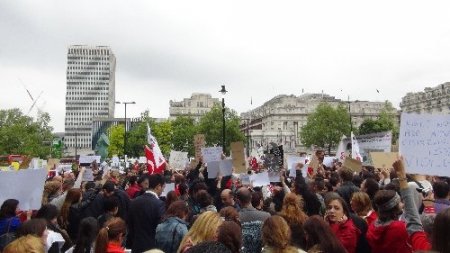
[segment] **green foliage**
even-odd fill
[[[399,129],[397,118],[397,112],[390,102],[386,101],[384,106],[380,112],[380,114],[376,120],[371,119],[367,119],[363,121],[359,128],[359,133],[362,134],[378,133],[379,132],[392,131],[393,138],[393,142],[398,139]]]
[[[147,117],[144,112],[142,122],[135,125],[127,134],[128,138],[127,149],[127,154],[134,157],[144,156],[144,146],[148,145],[147,138],[147,122],[151,129],[152,133],[155,137],[158,143],[163,154],[166,156],[169,154],[172,146],[172,126],[170,121],[166,121],[157,123],[152,119]]]
[[[172,141],[173,149],[179,151],[187,151],[189,156],[194,156],[194,148],[193,139],[196,132],[196,125],[195,121],[192,117],[186,116],[178,116],[172,123]]]
[[[167,157],[168,157],[172,148],[172,136],[173,132],[172,129],[172,125],[170,121],[163,121],[165,122],[156,123],[151,126],[150,125],[152,133],[158,142],[158,144],[160,148],[162,153]]]
[[[206,142],[207,146],[216,145],[222,146],[222,132],[223,122],[222,109],[219,105],[215,105],[210,112],[206,113],[200,120],[198,124],[197,133],[205,134]],[[239,127],[240,119],[236,112],[227,108],[226,107],[225,116],[225,120],[226,124],[225,131],[225,152],[228,153],[229,151],[229,147],[231,142],[240,141],[245,141],[245,135],[241,132]]]
[[[114,155],[123,156],[124,152],[124,134],[125,128],[123,124],[119,124],[115,126],[112,126],[109,128],[110,144],[108,148],[108,156],[111,157]]]
[[[25,115],[18,108],[14,109],[0,110],[0,154],[4,155],[9,154],[18,154],[31,156],[35,157],[46,158],[50,155],[52,142],[53,140],[52,129],[49,125],[50,121],[50,117],[48,113],[40,113],[34,122],[33,118]]]
[[[336,108],[334,108],[330,105],[326,103],[318,105],[314,113],[310,114],[307,119],[307,123],[301,128],[300,139],[304,146],[316,145],[320,147],[325,148],[330,152],[332,147],[337,146],[343,134],[349,134],[350,130],[349,116],[346,108],[344,105],[340,105]]]

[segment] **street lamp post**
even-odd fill
[[[124,110],[125,117],[125,121],[124,138],[124,155],[126,155],[127,139],[127,109],[127,105],[130,104],[137,104],[133,101],[129,102],[124,102],[116,101],[116,104],[123,104],[124,106],[125,112]]]
[[[227,92],[226,88],[225,90],[225,85],[221,85],[221,90],[219,91],[222,95],[222,117],[223,121],[222,132],[222,147],[224,151],[225,149],[225,96]]]

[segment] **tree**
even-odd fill
[[[47,158],[51,152],[51,146],[53,141],[52,128],[49,124],[51,119],[48,113],[39,113],[36,120],[34,122],[33,118],[22,114],[21,110],[16,108],[14,109],[0,110],[0,154],[4,155],[9,154],[18,154],[32,156],[34,157]]]
[[[342,135],[350,133],[350,124],[348,119],[349,117],[347,110],[344,105],[339,105],[336,109],[327,103],[320,103],[317,107],[314,113],[310,114],[307,119],[307,123],[301,128],[300,139],[304,146],[316,145],[327,149],[329,154],[331,152],[331,148],[336,146],[339,142],[342,136]]]
[[[171,122],[169,121],[165,121],[157,123],[156,123],[151,126],[151,129],[152,133],[158,142],[158,144],[162,152],[167,158],[172,148],[172,134],[173,134]]]
[[[172,123],[172,141],[173,149],[179,151],[183,151],[188,152],[188,156],[194,156],[194,146],[193,139],[195,134],[197,130],[195,121],[192,117],[188,116],[178,116]]]
[[[398,139],[399,132],[399,128],[397,118],[397,111],[392,105],[389,101],[386,101],[383,108],[382,108],[378,117],[376,120],[371,119],[367,119],[363,121],[359,128],[359,133],[362,134],[378,133],[379,132],[392,131],[393,138],[393,142]]]
[[[222,145],[222,124],[223,120],[222,117],[222,108],[216,105],[210,111],[201,117],[197,129],[197,133],[205,134],[206,140],[206,145]],[[239,123],[240,125],[240,119],[236,112],[227,108],[226,107],[225,116],[225,120],[226,124],[225,131],[226,132],[225,147],[224,146],[225,153],[229,153],[229,147],[231,142],[241,141],[245,141],[245,136],[240,130]]]
[[[111,157],[114,155],[123,156],[124,152],[124,136],[125,126],[122,124],[117,124],[119,125],[112,126],[108,129],[110,138],[110,144],[108,148],[108,156]]]

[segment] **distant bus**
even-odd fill
[[[4,155],[0,156],[0,166],[8,166],[12,164],[10,163],[17,162],[20,164],[25,158],[25,156],[19,155]]]

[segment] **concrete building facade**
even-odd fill
[[[213,98],[210,94],[202,93],[193,93],[190,98],[185,98],[181,101],[174,101],[170,100],[169,104],[170,104],[169,110],[170,118],[168,119],[174,119],[179,116],[191,116],[197,121],[206,113],[210,111],[214,104],[220,104],[219,98]]]
[[[335,107],[342,104],[347,108],[350,106],[350,110],[352,125],[354,129],[360,125],[364,119],[376,119],[384,106],[385,102],[353,101],[344,101],[326,94],[304,94],[300,96],[290,95],[279,95],[266,102],[262,105],[250,111],[241,114],[241,129],[249,139],[249,145],[251,152],[261,147],[265,148],[271,142],[283,145],[286,153],[303,151],[308,148],[301,145],[300,140],[300,133],[301,127],[307,123],[307,117],[314,112],[317,106],[322,102],[326,102]],[[351,119],[342,119],[346,121]]]
[[[436,86],[432,88],[428,87],[424,89],[424,91],[412,93],[412,92],[406,94],[402,99],[400,106],[401,110],[404,112],[429,113],[434,114],[450,114],[450,81]]]
[[[67,78],[66,95],[65,132],[65,145],[67,146],[69,154],[73,155],[77,149],[78,154],[92,153],[92,138],[93,118],[113,118],[115,106],[115,73],[116,59],[111,49],[105,46],[93,46],[75,45],[68,48],[67,59],[67,70],[66,74]]]

